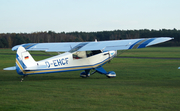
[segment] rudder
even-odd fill
[[[34,60],[28,51],[26,51],[24,47],[20,46],[17,51],[16,58],[16,70],[19,75],[24,75],[27,73],[23,70],[26,69],[28,67],[34,66],[37,65],[36,61]]]

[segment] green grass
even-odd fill
[[[174,48],[170,47],[147,47],[149,48],[136,49],[128,50],[121,54],[120,56],[133,57],[160,57],[175,58],[180,58],[180,47],[172,47]],[[120,51],[119,52],[120,54]]]
[[[49,111],[60,110],[90,111],[93,110],[97,111],[101,110],[110,111],[108,110],[115,111],[119,110],[126,111],[132,110],[133,111],[146,110],[157,111],[161,110],[162,111],[180,111],[180,70],[176,69],[180,66],[180,60],[176,59],[172,60],[168,59],[147,59],[125,58],[115,58],[110,62],[103,66],[108,71],[115,71],[118,77],[110,79],[103,75],[95,74],[88,78],[84,79],[79,77],[80,71],[69,72],[48,74],[40,75],[33,75],[29,76],[22,82],[20,82],[20,76],[14,71],[3,71],[2,68],[12,66],[15,64],[15,52],[13,52],[9,49],[0,49],[0,106],[0,110],[4,111],[15,110],[21,111],[28,110],[45,110]],[[160,57],[179,58],[180,52],[179,47],[158,48],[154,47],[153,48],[149,48],[134,50],[130,50],[122,54],[121,56],[152,57]],[[36,60],[47,58],[47,56],[34,56]],[[41,52],[32,52],[36,54],[41,54]]]

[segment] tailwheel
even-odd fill
[[[105,75],[109,78],[113,78],[116,77],[116,73],[114,71],[110,71]]]
[[[22,77],[21,75],[21,82],[22,82],[27,75],[23,75]]]

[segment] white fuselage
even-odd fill
[[[89,56],[89,58],[85,52],[81,53],[77,52],[72,53],[68,52],[62,53],[64,54],[59,55],[46,59],[42,60],[37,62],[38,66],[37,65],[37,70],[30,70],[26,72],[26,74],[30,74],[47,73],[59,72],[72,71],[79,70],[90,69],[95,68],[104,64],[110,60],[115,56],[117,52],[115,51],[107,51],[109,52],[104,52]],[[75,58],[74,55],[74,54],[77,54]],[[81,56],[82,57],[77,57],[77,55]],[[42,66],[46,66],[42,68],[41,68]]]

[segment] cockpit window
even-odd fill
[[[82,59],[87,57],[86,54],[86,52],[84,51],[81,51],[73,53],[73,59]]]
[[[81,48],[87,44],[89,43],[81,43],[77,45],[68,52],[71,52],[72,53],[79,50]]]
[[[92,51],[86,51],[87,55],[87,57],[88,57],[98,54],[102,52],[101,50],[96,50]]]
[[[93,56],[94,55],[98,54],[102,52],[101,50],[96,50],[92,51],[81,51],[73,53],[73,59],[81,59]]]

